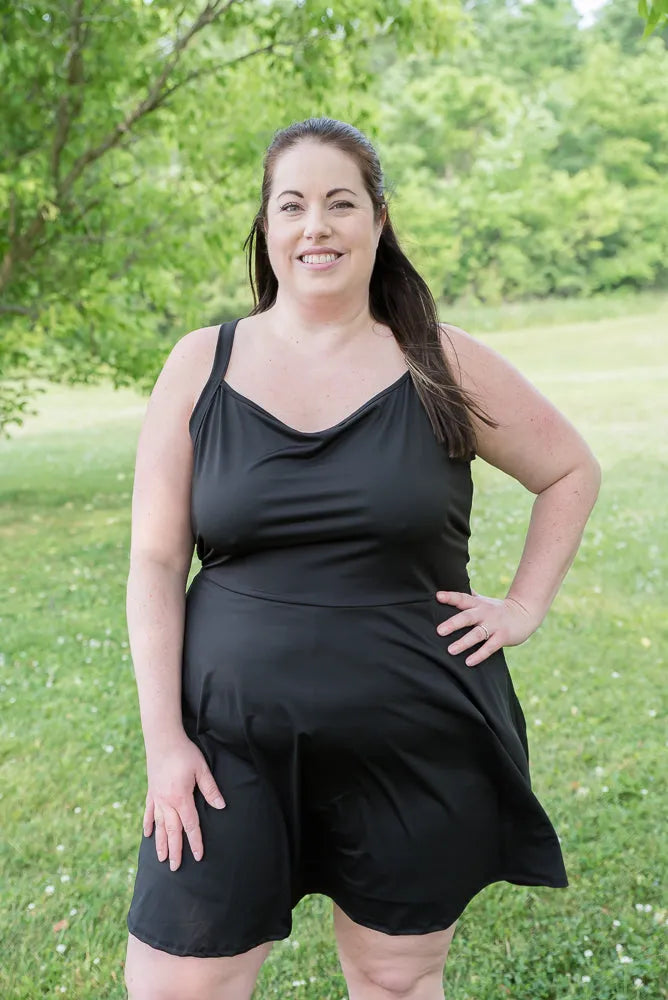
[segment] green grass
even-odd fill
[[[534,788],[560,834],[571,885],[565,891],[494,884],[474,898],[459,922],[446,972],[447,1000],[612,1000],[668,997],[661,979],[668,918],[665,894],[665,693],[668,428],[666,331],[654,299],[625,316],[596,304],[595,318],[573,320],[573,307],[552,303],[551,321],[538,325],[524,312],[513,331],[503,319],[485,339],[511,360],[579,427],[603,466],[603,487],[576,560],[544,624],[524,645],[507,650],[508,663],[527,718]],[[124,612],[134,452],[144,401],[129,390],[52,388],[41,400],[44,412],[0,444],[2,487],[0,534],[7,587],[0,611],[0,875],[2,882],[0,997],[13,1000],[64,995],[79,1000],[121,1000],[126,916],[131,894],[145,792],[144,756]],[[518,484],[479,460],[475,462],[471,581],[477,591],[502,597],[519,558],[532,499]],[[347,995],[336,957],[327,899],[310,896],[296,909],[291,941],[276,945],[260,976],[255,996],[339,1000]],[[444,311],[442,315],[475,333],[484,330]]]

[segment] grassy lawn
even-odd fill
[[[577,558],[544,624],[528,642],[505,652],[529,727],[533,785],[561,837],[571,886],[561,890],[494,884],[475,897],[460,920],[446,973],[447,1000],[614,1000],[668,997],[661,975],[668,924],[666,873],[665,693],[668,430],[668,353],[660,300],[653,296],[624,313],[617,302],[575,312],[572,305],[545,304],[538,320],[528,312],[482,317],[478,325],[444,309],[441,316],[479,335],[517,365],[579,428],[603,465],[603,487]],[[2,890],[0,996],[6,1000],[59,996],[88,1000],[125,998],[122,968],[126,938],[125,915],[130,901],[145,795],[144,755],[124,610],[134,450],[145,401],[133,392],[101,388],[51,389],[40,400],[44,412],[0,444],[2,487],[0,515],[4,593],[0,614],[0,875]],[[503,597],[519,558],[532,500],[520,485],[477,459],[470,572],[474,589]],[[336,958],[328,899],[309,896],[295,911],[292,938],[276,945],[260,976],[255,996],[339,1000],[347,995]]]

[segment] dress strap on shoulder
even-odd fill
[[[193,409],[189,423],[189,428],[192,439],[196,440],[205,415],[214,396],[220,385],[228,365],[237,320],[221,323],[218,333],[212,367],[206,383]]]
[[[216,387],[223,377],[227,368],[231,353],[234,335],[234,330],[238,320],[233,320],[222,323],[219,329],[211,374],[210,379]]]

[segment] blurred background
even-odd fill
[[[668,388],[668,33],[662,2],[638,9],[634,0],[387,0],[184,0],[56,0],[0,3],[0,529],[3,599],[0,608],[0,877],[2,884],[0,995],[8,1000],[42,997],[122,998],[126,914],[132,889],[145,792],[144,754],[125,617],[134,452],[148,394],[173,343],[188,330],[244,315],[253,307],[243,246],[259,204],[263,154],[275,130],[312,115],[328,115],[358,125],[376,145],[383,163],[391,217],[406,252],[430,285],[442,320],[465,328],[512,360],[579,428],[603,466],[603,486],[574,565],[540,630],[506,655],[528,722],[534,788],[560,834],[571,885],[565,891],[494,884],[475,897],[460,922],[445,975],[447,1000],[667,997],[663,948],[668,924],[666,881],[665,699]],[[533,497],[512,479],[475,461],[470,576],[476,591],[503,597],[520,558]],[[259,978],[257,997],[344,998],[325,898],[309,897],[297,908],[292,938],[275,946]]]

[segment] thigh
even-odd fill
[[[260,945],[245,953],[229,957],[207,958],[198,958],[190,956],[176,956],[153,948],[130,934],[128,938],[125,968],[125,982],[128,992],[128,1000],[213,1000],[250,1000],[259,970],[272,947],[271,943]]]
[[[363,996],[365,985],[372,984],[389,994],[408,995],[422,981],[441,982],[450,945],[456,928],[456,921],[445,929],[421,934],[387,934],[359,924],[352,920],[338,905],[333,904],[334,927],[341,966],[349,988],[351,997]],[[426,991],[425,995],[435,995]]]

